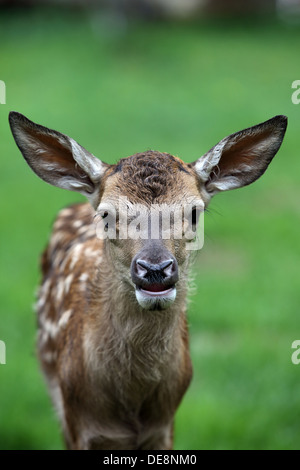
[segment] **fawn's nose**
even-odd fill
[[[175,258],[170,258],[163,261],[155,264],[140,258],[138,258],[133,260],[131,270],[132,279],[135,284],[140,287],[144,288],[148,288],[163,289],[174,286],[178,279],[178,267],[177,262]]]

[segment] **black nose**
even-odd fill
[[[133,259],[131,271],[133,282],[137,285],[141,287],[146,287],[150,285],[162,285],[166,287],[170,287],[174,285],[178,280],[178,267],[176,259],[167,259],[157,264],[153,264],[141,258],[138,258],[134,260]]]

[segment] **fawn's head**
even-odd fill
[[[176,299],[176,286],[185,271],[191,251],[195,245],[196,229],[200,217],[212,196],[221,191],[234,189],[250,184],[262,175],[279,149],[286,130],[287,120],[286,116],[277,116],[265,122],[226,137],[199,159],[188,164],[170,154],[149,151],[121,159],[116,165],[109,165],[99,160],[68,136],[34,123],[18,113],[10,112],[10,125],[14,138],[26,161],[36,174],[45,181],[58,187],[79,192],[87,197],[96,212],[96,224],[98,236],[106,239],[105,246],[112,262],[123,280],[135,289],[136,299],[143,308],[151,310],[168,308]]]

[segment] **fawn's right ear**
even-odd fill
[[[70,137],[55,131],[34,123],[21,114],[16,112],[10,112],[9,117],[10,127],[16,143],[28,164],[37,175],[45,181],[53,185],[61,188],[79,192],[88,198],[92,204],[100,186],[101,177],[109,165],[102,162],[91,154]]]

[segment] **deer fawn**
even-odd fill
[[[67,447],[71,449],[171,449],[173,444],[173,426],[174,414],[190,382],[192,375],[186,315],[186,302],[191,251],[184,229],[182,236],[163,237],[161,228],[155,238],[151,231],[151,206],[156,205],[166,208],[174,204],[180,207],[187,205],[190,209],[190,217],[186,217],[183,226],[195,225],[199,216],[216,193],[241,187],[250,184],[262,175],[280,147],[286,130],[287,120],[286,116],[277,116],[265,122],[226,137],[199,159],[189,165],[171,154],[149,151],[121,159],[117,164],[109,165],[99,160],[68,136],[36,124],[17,112],[10,112],[10,125],[15,140],[27,163],[38,176],[52,185],[79,192],[88,198],[89,203],[79,204],[63,209],[57,217],[49,244],[42,256],[42,281],[37,300],[38,322],[38,353],[54,404],[60,418]],[[134,209],[136,204],[149,224],[144,237],[138,236],[126,237],[120,227],[126,213],[128,228],[136,216]],[[102,221],[102,236],[113,225],[114,237],[97,236],[95,217]],[[170,217],[171,228],[176,228],[174,218]]]

